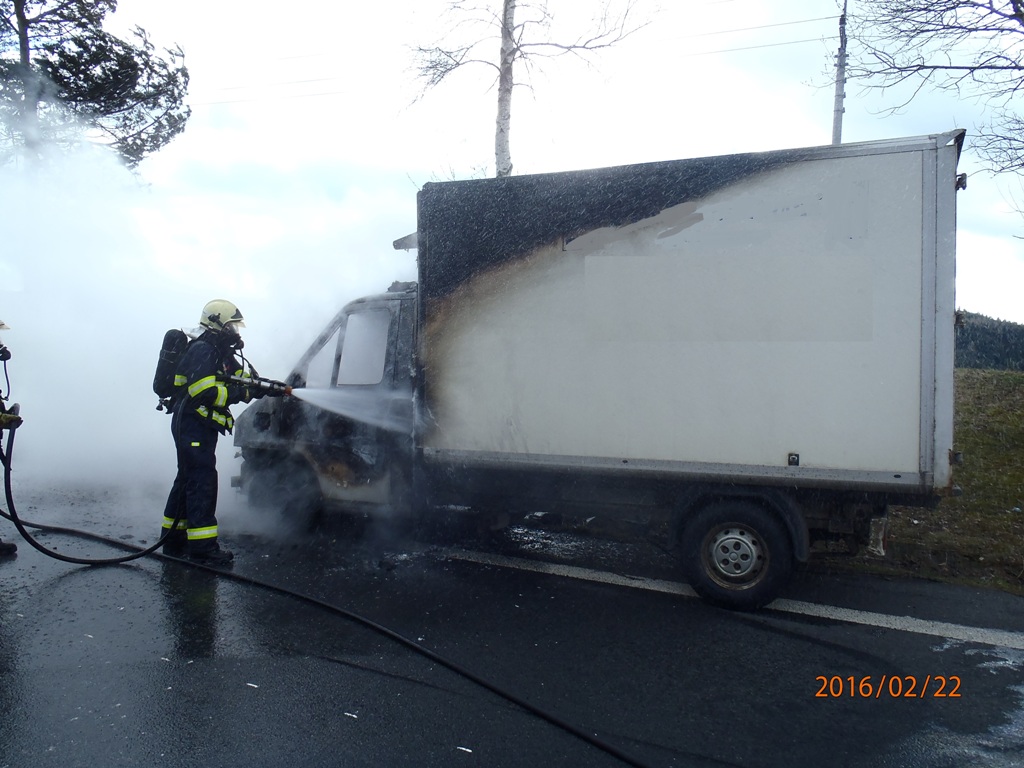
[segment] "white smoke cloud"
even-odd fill
[[[147,474],[154,466],[152,452],[139,447],[153,436],[152,420],[141,418],[146,396],[147,363],[139,353],[152,333],[147,327],[153,314],[153,302],[173,302],[174,286],[168,291],[159,264],[154,264],[133,216],[132,202],[141,191],[136,180],[105,151],[85,148],[68,155],[52,155],[42,161],[5,169],[0,201],[4,224],[3,282],[0,288],[0,315],[11,328],[3,337],[14,356],[8,364],[12,401],[20,402],[26,425],[17,432],[17,470],[50,476],[86,476],[119,472]]]
[[[12,402],[20,403],[25,423],[16,433],[14,480],[64,487],[93,482],[143,491],[148,515],[156,521],[176,469],[168,416],[155,410],[152,377],[163,333],[170,327],[194,328],[203,305],[212,298],[228,298],[239,305],[246,317],[246,353],[263,375],[283,379],[300,354],[343,303],[367,292],[380,292],[393,280],[414,278],[414,256],[394,252],[389,241],[414,230],[414,188],[401,208],[386,188],[370,184],[356,195],[333,201],[308,173],[304,192],[273,199],[215,188],[151,186],[126,170],[105,150],[85,148],[5,171],[0,196],[4,236],[0,260],[0,318],[10,326],[0,337],[14,355],[8,366]],[[231,494],[229,478],[238,468],[229,436],[221,440],[218,453],[222,498]],[[388,229],[394,234],[385,242],[377,234]]]

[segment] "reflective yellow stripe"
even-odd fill
[[[215,376],[209,376],[199,380],[188,387],[188,392],[190,397],[195,397],[209,389],[216,388],[216,393],[213,405],[216,407],[222,407],[227,404],[228,392],[226,385],[222,382],[218,381]]]
[[[190,385],[189,385],[188,390],[189,396],[194,397],[206,390],[217,385],[216,376],[211,375],[198,380]]]
[[[195,410],[200,416],[211,419],[212,421],[225,427],[230,431],[233,427],[233,418],[229,414],[225,414],[217,411],[212,412],[204,406],[200,406]]]
[[[163,521],[163,529],[170,529],[174,527],[174,518],[164,516]],[[187,530],[187,520],[183,519],[180,519],[176,527],[179,530]]]
[[[217,525],[200,528],[194,528],[188,529],[188,538],[190,541],[195,540],[202,540],[206,539],[217,538],[218,534]]]

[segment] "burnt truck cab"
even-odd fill
[[[412,443],[412,364],[416,303],[416,283],[395,283],[383,294],[361,298],[346,304],[303,354],[285,381],[298,390],[298,397],[266,398],[254,403],[235,420],[234,443],[242,457],[241,474],[232,481],[253,503],[281,509],[291,516],[310,517],[325,506],[371,512],[391,507],[409,484]]]

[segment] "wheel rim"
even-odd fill
[[[704,570],[713,579],[723,586],[734,589],[747,588],[757,583],[766,572],[769,555],[759,535],[751,527],[735,524],[725,524],[711,531],[705,539],[702,555]]]

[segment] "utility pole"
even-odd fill
[[[832,141],[833,145],[842,144],[842,116],[845,110],[843,105],[845,96],[847,41],[846,32],[847,0],[844,0],[843,10],[839,22],[840,45],[837,60],[837,65]]]

